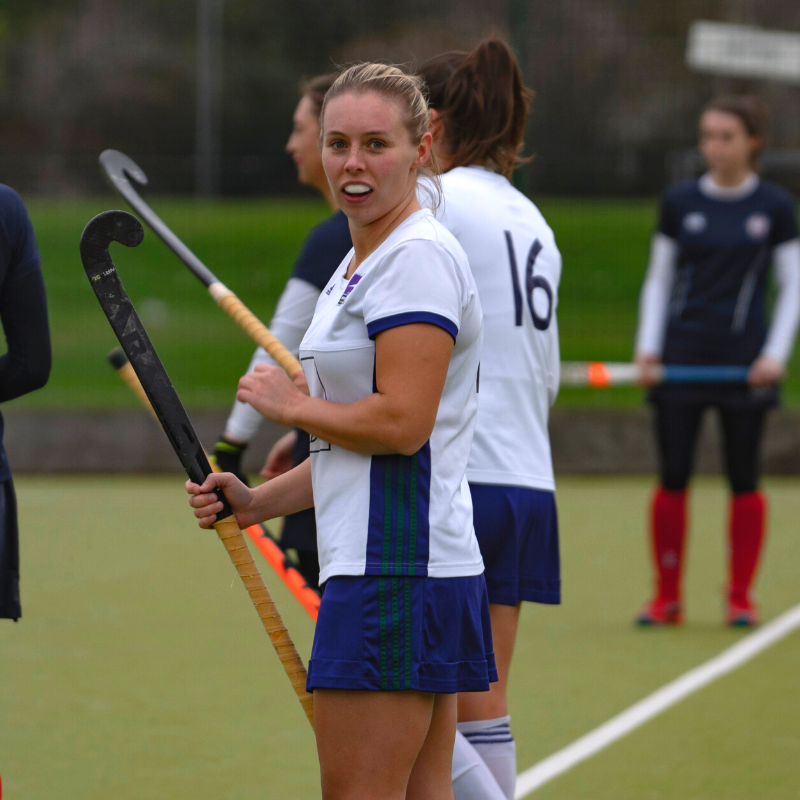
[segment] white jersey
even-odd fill
[[[555,486],[548,430],[549,409],[558,392],[560,354],[556,318],[557,294],[561,271],[561,259],[553,233],[536,206],[503,177],[483,167],[458,167],[442,176],[443,201],[435,216],[456,238],[467,255],[480,297],[484,318],[484,342],[481,360],[478,419],[467,474],[469,482],[524,487],[553,491]]]
[[[322,582],[335,575],[403,575],[455,577],[481,574],[483,564],[473,527],[471,498],[465,475],[477,412],[477,386],[481,341],[481,306],[466,256],[454,237],[424,209],[408,217],[358,268],[348,281],[345,276],[353,251],[343,261],[320,296],[311,324],[300,346],[300,357],[311,395],[341,403],[355,402],[374,392],[375,335],[403,323],[426,322],[440,326],[454,336],[455,344],[430,440],[414,455],[370,456],[356,453],[311,437],[311,464]]]

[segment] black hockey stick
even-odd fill
[[[156,234],[207,288],[211,296],[258,345],[262,347],[291,378],[302,369],[300,363],[271,333],[231,290],[226,287],[194,253],[180,240],[140,196],[132,184],[130,179],[141,185],[149,183],[146,175],[134,161],[120,151],[109,149],[102,152],[99,159],[102,168],[110,183]]]
[[[189,418],[123,286],[109,253],[109,245],[113,240],[132,248],[141,243],[144,233],[140,222],[128,212],[108,211],[95,216],[86,226],[80,239],[80,253],[84,268],[97,298],[136,374],[151,406],[188,476],[195,483],[202,484],[212,470]],[[310,722],[313,727],[313,703],[311,695],[305,690],[306,670],[255,564],[240,529],[222,492],[215,490],[224,506],[214,526],[242,580]]]
[[[318,617],[320,602],[320,593],[309,585],[301,574],[294,566],[280,542],[272,537],[265,525],[258,524],[248,527],[245,531],[275,572],[315,622]],[[109,353],[108,360],[122,380],[127,384],[157,421],[155,413],[134,370],[124,352],[117,347]],[[212,469],[216,472],[222,470],[211,463]]]

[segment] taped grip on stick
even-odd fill
[[[269,355],[287,374],[290,378],[303,369],[299,362],[275,337],[261,321],[254,315],[234,293],[220,282],[215,282],[208,287],[208,291],[217,303],[250,337],[254,341],[266,351]]]
[[[133,248],[143,240],[143,229],[137,219],[126,212],[111,211],[99,214],[87,224],[80,241],[81,260],[91,286],[139,381],[144,392],[184,469],[192,481],[201,485],[212,470],[190,420],[148,335],[126,292],[109,253],[109,246],[113,240]],[[313,724],[312,701],[305,691],[305,669],[250,554],[230,508],[220,488],[216,486],[215,493],[224,504],[219,516],[223,519],[215,527],[247,590],[309,720]]]
[[[215,529],[248,592],[249,596],[268,635],[309,721],[313,728],[314,722],[312,695],[306,691],[306,670],[271,596],[251,555],[235,517],[231,516],[213,524]]]

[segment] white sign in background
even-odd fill
[[[697,71],[736,77],[772,79],[800,84],[800,33],[765,30],[757,27],[698,20],[691,24],[688,35],[686,59],[688,66]]]

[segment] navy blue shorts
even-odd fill
[[[525,601],[559,605],[561,599],[560,584],[560,567],[557,514],[554,493],[530,488],[470,483],[475,529],[485,566],[485,576],[490,603],[513,606]]]
[[[487,593],[483,576],[443,578],[393,576],[334,576],[325,583],[308,670],[307,689],[328,688],[386,691],[410,689],[438,693],[488,690],[489,683],[497,680],[493,650]]]

